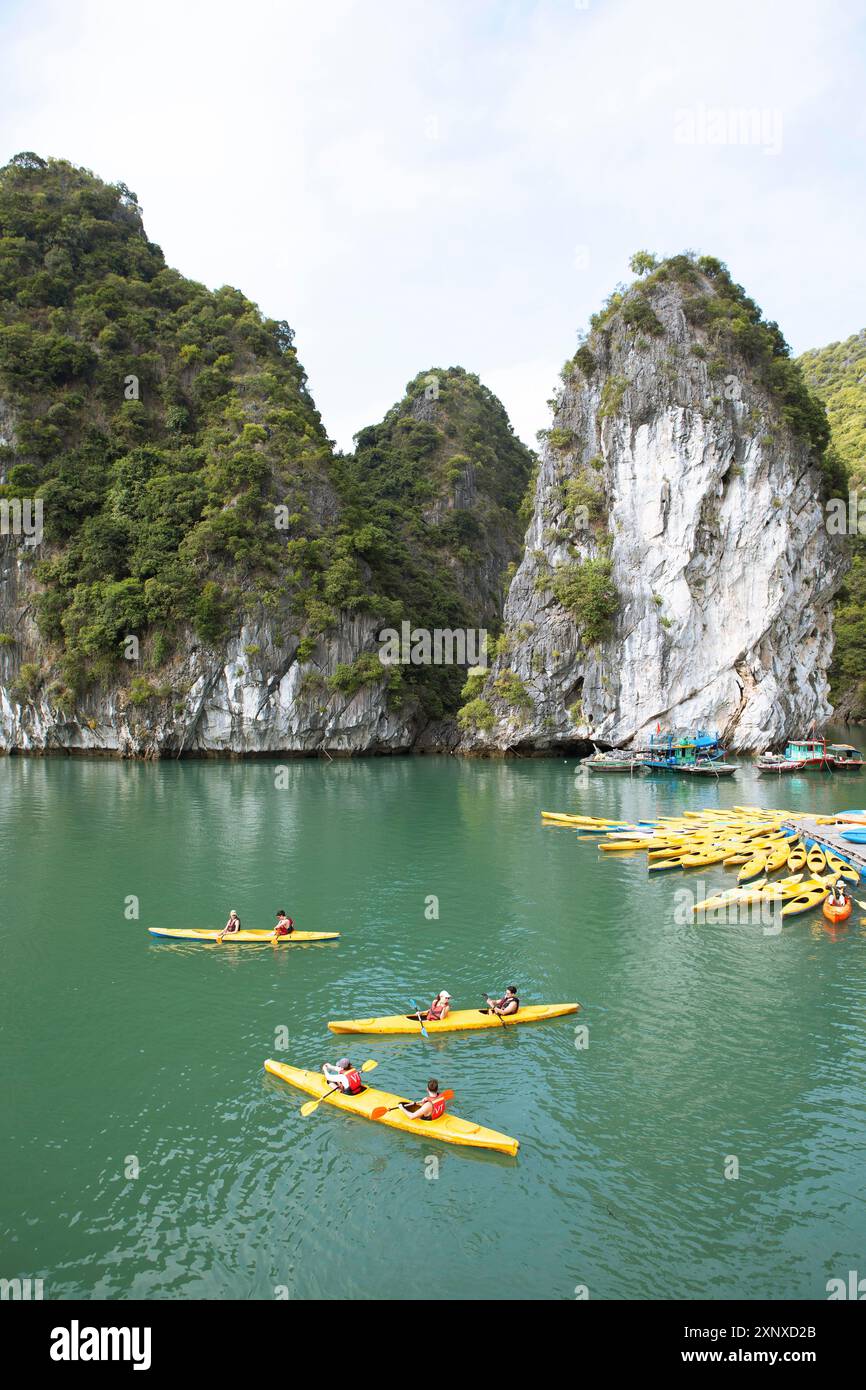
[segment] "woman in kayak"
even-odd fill
[[[287,916],[284,910],[279,910],[273,932],[272,940],[275,944],[280,939],[291,935],[294,930],[294,920]]]
[[[449,1015],[451,996],[447,991],[439,991],[432,1002],[427,1011],[407,1016],[411,1018],[427,1022],[443,1021]]]
[[[518,1012],[520,1005],[516,986],[508,986],[502,999],[494,1000],[487,999],[490,1007],[490,1012],[503,1016],[513,1015]]]
[[[845,884],[843,879],[840,877],[830,890],[825,904],[830,907],[844,907],[848,901],[845,889]]]
[[[241,923],[236,910],[231,909],[228,920],[221,932],[218,934],[217,941],[222,941],[226,934],[235,934],[241,930]]]
[[[446,1101],[439,1093],[439,1085],[438,1080],[431,1078],[428,1082],[426,1097],[420,1102],[402,1102],[399,1108],[415,1119],[434,1120],[444,1115],[446,1108]]]
[[[322,1067],[322,1072],[325,1077],[335,1088],[339,1088],[344,1094],[357,1095],[363,1092],[366,1088],[363,1083],[360,1072],[353,1067],[351,1062],[347,1057],[338,1061],[336,1066],[325,1062]]]

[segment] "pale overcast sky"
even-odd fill
[[[866,238],[866,7],[858,0],[417,0],[171,0],[0,0],[0,164],[21,149],[66,158],[138,193],[149,234],[178,270],[209,285],[236,284],[272,316],[289,320],[327,430],[345,448],[361,425],[378,420],[421,368],[462,364],[497,392],[526,441],[548,422],[546,400],[590,313],[628,272],[628,255],[641,246],[664,254],[687,248],[719,255],[799,351],[847,336],[865,325],[863,255]],[[719,111],[735,125],[739,110],[760,112],[760,122],[732,143],[719,143]]]

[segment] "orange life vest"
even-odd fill
[[[359,1094],[364,1088],[360,1072],[356,1070],[346,1072],[342,1073],[344,1080],[348,1082],[348,1094]]]

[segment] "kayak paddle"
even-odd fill
[[[382,1106],[374,1108],[370,1115],[371,1119],[376,1120],[393,1111],[402,1108],[402,1103],[392,1107],[386,1107]],[[447,1101],[453,1099],[454,1093],[453,1089],[447,1089],[439,1094],[442,1099]]]
[[[421,1012],[416,1003],[412,998],[409,1002],[413,1010],[417,1012],[421,1030],[422,1036],[429,1039],[429,1035],[426,1029],[423,1021],[420,1016]]]
[[[307,1117],[315,1111],[318,1106],[326,1099],[329,1094],[341,1089],[338,1085],[333,1085],[322,1096],[315,1100],[304,1103],[301,1107],[300,1112],[302,1116]],[[378,1066],[378,1062],[374,1060],[368,1060],[358,1069],[363,1073],[369,1072]]]

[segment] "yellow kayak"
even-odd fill
[[[742,866],[738,874],[738,881],[743,883],[764,873],[765,873],[767,865],[767,855],[765,851],[760,851],[744,864]]]
[[[828,849],[825,853],[827,867],[836,875],[855,885],[860,882],[860,876],[857,870],[849,863]]]
[[[169,929],[147,928],[152,936],[160,938],[207,943],[215,943],[219,934],[218,930],[196,929]],[[272,930],[258,930],[250,929],[226,935],[222,944],[264,944],[272,941]],[[337,939],[341,934],[337,932],[305,932],[296,930],[288,936],[279,938],[278,945],[308,943]]]
[[[518,1014],[502,1018],[482,1009],[452,1011],[445,1020],[425,1022],[425,1027],[430,1034],[508,1027],[518,1024],[534,1023],[577,1012],[581,1006],[576,1003],[521,1006]],[[404,1015],[397,1015],[354,1020],[330,1021],[327,1026],[335,1034],[419,1034],[421,1026],[417,1019]]]
[[[517,1140],[494,1130],[474,1124],[448,1112],[437,1120],[417,1119],[400,1110],[392,1110],[375,1122],[428,1139],[433,1138],[447,1143],[515,1155],[520,1147]],[[372,1111],[379,1106],[393,1107],[408,1099],[369,1086],[358,1096],[349,1096],[340,1092],[331,1092],[323,1103],[371,1120]],[[320,1097],[330,1090],[330,1084],[320,1072],[300,1069],[269,1059],[264,1062],[265,1070],[312,1096]]]
[[[789,849],[788,842],[784,841],[766,852],[766,870],[767,874],[773,873],[786,866],[788,861]]]
[[[820,906],[827,897],[829,888],[833,880],[833,876],[829,876],[825,882],[817,881],[809,885],[803,885],[803,891],[795,897],[785,903],[781,910],[781,916],[789,916],[798,915],[812,910]]]
[[[793,872],[805,869],[807,860],[807,853],[805,848],[800,841],[789,853],[787,860],[787,867]]]
[[[736,904],[748,904],[761,901],[762,892],[767,882],[766,878],[759,878],[749,885],[725,890],[695,904],[692,909],[693,913],[724,908]]]
[[[811,873],[817,875],[826,869],[826,858],[823,849],[815,842],[808,851],[807,860],[807,864]]]

